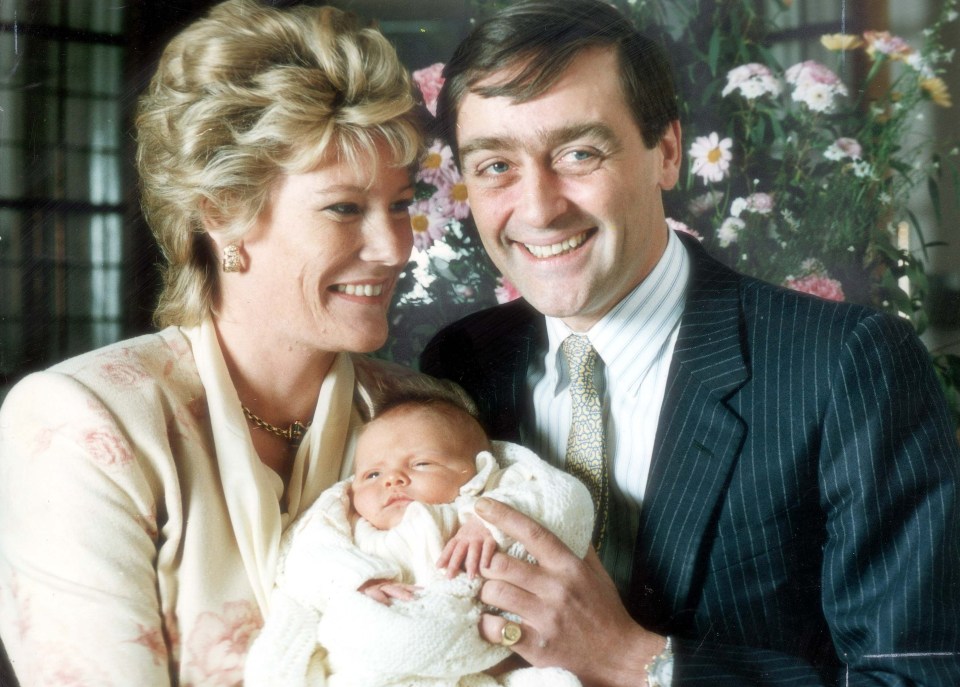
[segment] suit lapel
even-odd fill
[[[527,393],[527,375],[532,359],[546,344],[546,331],[543,317],[522,299],[503,306],[504,316],[498,320],[495,326],[485,333],[485,343],[480,350],[486,363],[482,383],[487,392],[482,394],[478,402],[485,406],[481,408],[481,415],[489,420],[491,433],[496,437],[515,442],[521,442],[521,429],[529,424],[532,402]]]
[[[690,288],[676,344],[652,458],[651,471],[640,521],[630,605],[636,618],[651,628],[681,626],[683,610],[691,607],[692,590],[696,588],[701,553],[730,474],[742,446],[746,429],[741,419],[728,407],[727,400],[743,385],[749,374],[744,360],[737,275],[709,258],[699,246],[688,244],[692,260]]]

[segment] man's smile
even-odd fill
[[[522,244],[534,257],[542,259],[563,255],[572,251],[580,246],[590,237],[596,232],[596,229],[591,229],[557,243],[546,245],[542,245],[523,243]]]

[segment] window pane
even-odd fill
[[[123,26],[123,20],[124,2],[106,2],[102,0],[70,0],[68,7],[68,18],[67,25],[72,28],[108,33],[121,33]]]
[[[23,159],[22,149],[18,146],[6,144],[0,144],[0,199],[11,199],[21,197],[25,192],[24,188]]]
[[[117,46],[90,44],[68,43],[66,47],[67,55],[66,67],[68,78],[66,85],[70,92],[87,95],[115,96],[120,93],[122,86],[122,48]]]
[[[21,90],[10,90],[0,87],[0,143],[16,140],[21,140],[24,136],[24,130],[22,118],[13,115],[22,111],[23,103],[23,95]],[[4,165],[4,160],[0,156],[0,165]],[[0,166],[0,171],[5,167]]]
[[[96,151],[115,150],[120,146],[119,137],[120,121],[119,102],[112,100],[70,97],[65,99],[65,144],[72,148],[92,149]]]

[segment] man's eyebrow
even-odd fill
[[[604,123],[588,122],[539,132],[540,144],[548,148],[552,148],[565,143],[584,138],[598,139],[605,143],[619,146],[619,140],[611,128]],[[515,150],[525,147],[521,139],[510,136],[493,136],[472,139],[459,146],[459,153],[461,161],[470,155],[478,151]]]

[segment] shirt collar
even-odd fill
[[[668,345],[679,322],[685,299],[685,288],[689,274],[689,257],[682,243],[673,231],[668,231],[668,242],[664,253],[649,275],[585,333],[603,361],[607,371],[606,380],[617,380],[617,385],[635,394],[647,373]],[[558,318],[546,317],[548,343],[545,374],[558,393],[567,383],[566,364],[559,350],[562,341],[574,331]]]

